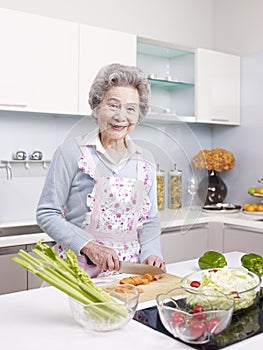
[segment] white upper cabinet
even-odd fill
[[[217,124],[240,125],[240,78],[241,74],[240,67],[240,57],[233,55],[205,49],[197,49],[196,54],[195,73],[196,71],[195,82],[195,113],[197,122],[207,122]]]
[[[88,92],[93,81],[100,68],[105,65],[112,63],[119,63],[129,65],[136,65],[136,36],[134,35],[124,33],[110,30],[81,24],[80,27],[80,40],[79,63],[79,115],[86,115],[90,114],[90,110],[88,102]]]
[[[119,63],[129,65],[136,65],[148,75],[152,88],[151,107],[148,119],[175,121],[179,119],[188,122],[240,125],[240,57],[224,53],[203,49],[192,50],[178,48],[173,45],[136,37],[135,35],[31,14],[5,9],[0,9],[0,43],[1,47],[0,62],[0,110],[7,110],[76,115],[89,115],[88,92],[96,74],[102,66],[112,63]]]
[[[0,62],[0,109],[22,111],[65,114],[77,114],[78,110],[78,42],[79,26],[75,23],[3,9],[0,9],[0,43],[1,47]]]
[[[152,86],[152,107],[148,116],[148,120],[153,120],[175,122],[181,120],[188,122],[240,125],[240,57],[224,53],[203,49],[194,50],[178,48],[171,44],[163,43],[145,39],[139,37],[137,45],[137,58],[138,66],[147,73]]]

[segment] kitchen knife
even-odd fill
[[[158,267],[144,264],[132,263],[130,262],[120,261],[120,267],[119,272],[123,273],[132,274],[137,274],[142,275],[148,273],[154,276],[154,275],[158,275],[166,273],[165,272],[165,271]]]

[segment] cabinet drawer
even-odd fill
[[[170,263],[197,258],[205,252],[208,248],[209,238],[209,233],[207,225],[201,225],[197,227],[193,227],[188,230],[179,228],[171,229],[163,231],[161,235],[161,239],[162,251],[164,259],[166,263]]]
[[[19,249],[25,249],[25,246],[18,246],[14,247],[10,247],[0,248],[0,294],[5,294],[25,290],[27,289],[27,271],[12,261],[11,259],[16,256]]]
[[[236,251],[240,251],[246,253],[255,253],[263,255],[263,231],[254,229],[252,228],[250,229],[242,227],[236,227],[229,225],[225,225],[223,235],[223,246],[224,252]]]

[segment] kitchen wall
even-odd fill
[[[11,160],[14,152],[18,150],[24,150],[28,155],[34,150],[39,150],[43,152],[43,159],[50,160],[56,147],[65,137],[73,126],[77,121],[76,117],[67,116],[62,118],[50,115],[44,115],[32,113],[10,112],[0,111],[0,160]],[[35,219],[35,209],[47,171],[41,164],[30,164],[28,169],[21,165],[12,165],[12,180],[7,180],[6,169],[0,169],[0,222],[26,220],[30,221]]]
[[[213,1],[209,0],[113,0],[36,0],[0,0],[0,7],[4,7],[8,8],[56,18],[60,18],[90,25],[112,29],[154,39],[173,43],[184,46],[193,47],[205,47],[207,48],[212,46],[212,11]]]
[[[56,18],[61,18],[87,24],[126,32],[158,40],[169,42],[188,47],[197,47],[208,48],[240,55],[250,54],[263,51],[263,43],[260,39],[263,35],[262,15],[263,9],[263,0],[142,0],[135,0],[131,1],[125,0],[47,0],[0,0],[0,7],[8,8]]]
[[[213,0],[213,16],[212,20],[213,24],[213,41],[212,45],[215,50],[223,51],[243,56],[244,55],[255,53],[263,51],[263,42],[261,39],[263,35],[262,13],[263,13],[263,0]]]
[[[262,159],[263,141],[263,100],[262,96],[263,86],[263,52],[260,53],[243,56],[241,62],[242,69],[241,76],[241,126],[237,127],[214,127],[212,133],[213,147],[223,145],[234,153],[236,160],[236,167],[222,175],[228,186],[229,193],[228,196],[234,203],[259,202],[247,194],[248,188],[252,186],[260,186],[257,181],[259,178],[263,178],[263,163]]]
[[[34,150],[42,150],[44,160],[50,160],[56,147],[65,140],[89,131],[96,126],[90,117],[79,118],[75,116],[55,116],[32,113],[10,112],[0,111],[0,160],[11,160],[14,152],[18,150],[24,150],[29,154]],[[190,160],[197,151],[202,148],[210,148],[212,143],[210,135],[210,128],[206,126],[196,126],[191,128],[186,124],[182,122],[173,125],[165,124],[144,122],[131,135],[138,144],[149,149],[154,155],[156,162],[167,173],[166,194],[168,194],[168,172],[173,169],[175,163],[183,172],[183,187],[187,189],[189,173],[191,174]],[[40,164],[30,164],[28,169],[23,165],[12,165],[12,180],[8,180],[5,168],[0,170],[0,223],[14,221],[34,221],[36,207],[44,182],[48,170]],[[183,205],[188,205],[192,197],[184,190]],[[166,205],[168,205],[168,199],[166,195]]]

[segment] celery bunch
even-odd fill
[[[94,305],[93,312],[96,313],[105,318],[113,314],[117,317],[125,317],[127,314],[127,310],[120,305],[116,305],[116,300],[93,282],[88,274],[78,265],[78,261],[75,253],[69,249],[66,252],[66,259],[61,259],[55,249],[44,243],[40,240],[32,251],[35,257],[23,250],[19,250],[18,255],[11,259],[16,263],[48,283],[85,305]],[[108,303],[103,305],[103,307],[99,306],[98,303]]]

